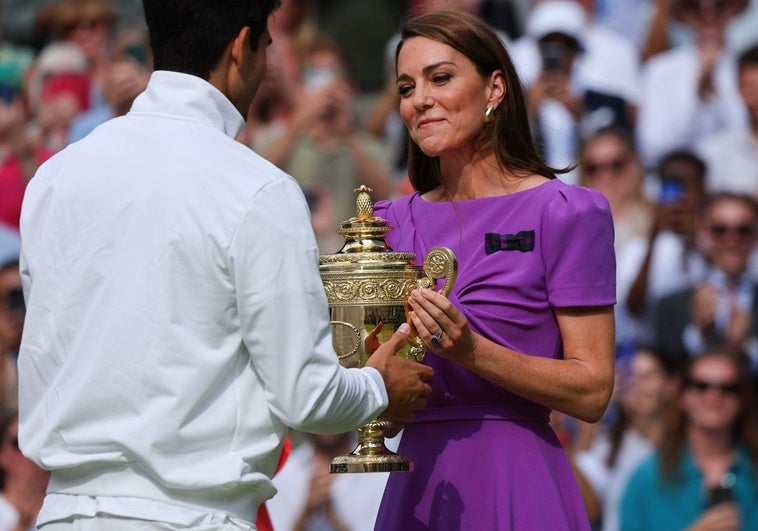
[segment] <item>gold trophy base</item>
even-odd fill
[[[412,464],[408,457],[392,452],[385,446],[383,431],[392,423],[378,419],[358,429],[358,446],[349,454],[337,456],[330,463],[329,473],[354,473],[377,472],[406,472],[412,470]]]
[[[411,465],[410,460],[406,457],[389,451],[384,455],[370,455],[350,454],[339,456],[333,459],[330,464],[330,473],[355,473],[378,472],[406,472],[411,470]]]

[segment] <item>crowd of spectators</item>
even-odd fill
[[[396,197],[411,190],[405,173],[406,135],[398,114],[393,68],[397,26],[405,16],[447,7],[475,12],[496,29],[511,54],[529,97],[533,133],[549,165],[574,168],[560,178],[601,191],[609,200],[616,228],[617,282],[617,384],[613,402],[602,422],[593,427],[557,414],[552,421],[573,460],[593,526],[597,529],[652,529],[642,514],[694,529],[747,529],[758,522],[758,443],[756,411],[749,408],[758,383],[758,0],[284,0],[271,21],[267,77],[251,107],[239,140],[298,179],[311,206],[313,226],[322,253],[335,253],[342,244],[336,228],[353,214],[353,189],[364,183],[372,187],[374,200]],[[0,462],[6,489],[0,499],[0,531],[28,527],[38,502],[40,475],[14,447],[16,395],[15,362],[23,324],[24,302],[20,287],[18,225],[23,190],[40,164],[105,121],[127,113],[135,97],[145,88],[153,67],[139,0],[5,0],[0,6],[0,280],[0,411],[3,417]],[[310,484],[285,468],[277,486],[287,490],[290,476],[301,482],[283,503],[270,503],[273,521],[297,521],[298,530],[316,512],[326,529],[369,529],[384,479],[336,481],[316,472]],[[324,440],[293,434],[298,445],[292,462],[328,462],[330,450],[344,452],[351,439]],[[366,510],[332,501],[331,486],[340,497],[363,491]],[[729,504],[713,508],[707,494],[718,488]],[[674,518],[663,501],[664,494],[681,505]]]

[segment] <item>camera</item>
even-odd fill
[[[565,58],[568,48],[564,43],[560,42],[546,41],[548,42],[541,42],[539,45],[542,61],[543,69],[546,72],[555,72],[560,70],[564,67]]]
[[[732,488],[719,485],[710,489],[708,495],[708,507],[713,506],[721,503],[733,501],[733,495]]]
[[[736,481],[734,474],[730,473],[726,473],[722,478],[719,484],[709,489],[707,503],[709,507],[711,507],[720,503],[729,502],[734,501],[733,487]]]
[[[684,196],[685,188],[684,183],[680,177],[675,175],[666,174],[661,177],[661,185],[659,201],[663,204],[672,204],[680,202]]]

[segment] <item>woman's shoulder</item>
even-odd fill
[[[412,193],[391,199],[376,201],[373,208],[375,216],[384,218],[393,217],[401,217],[408,212],[413,202],[417,200],[420,196],[420,192],[412,192]]]
[[[565,217],[580,215],[597,215],[610,216],[610,206],[605,196],[599,191],[578,185],[565,183],[555,178],[548,187],[543,186],[548,196],[546,200],[551,207],[550,212]]]

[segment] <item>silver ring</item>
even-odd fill
[[[440,329],[440,331],[436,334],[432,334],[430,339],[433,343],[438,345],[441,344],[442,340],[442,336],[444,332],[444,329]]]

